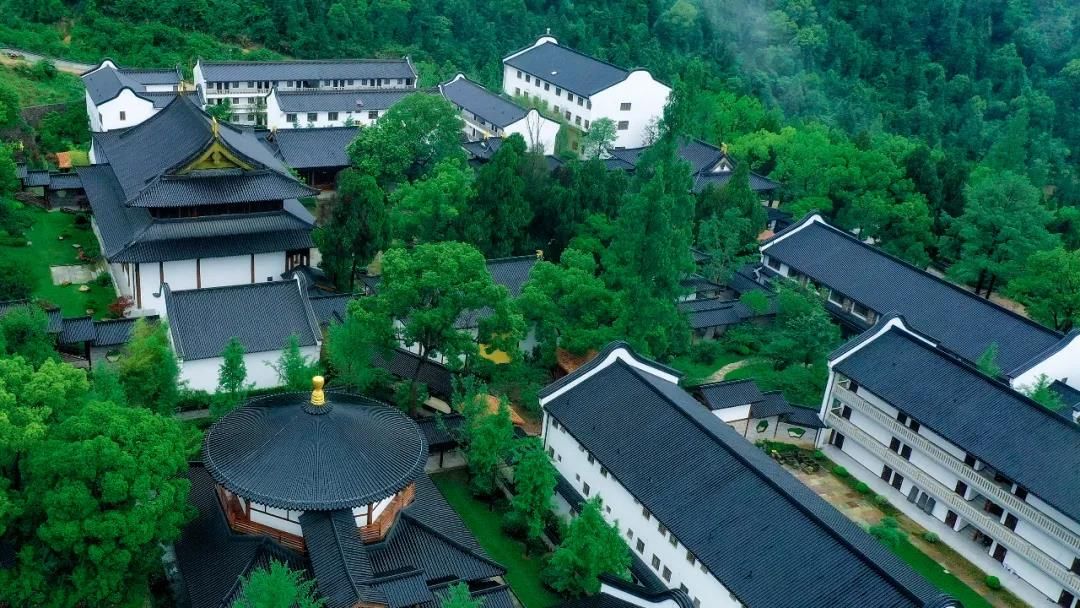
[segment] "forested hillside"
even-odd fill
[[[1080,147],[1080,3],[1057,0],[898,0],[868,3],[857,0],[650,0],[646,1],[316,0],[101,0],[87,2],[0,0],[0,41],[91,62],[108,55],[127,65],[191,65],[194,58],[250,57],[413,56],[427,85],[461,70],[488,84],[498,84],[500,57],[549,29],[561,42],[620,64],[646,66],[665,81],[686,83],[693,94],[691,132],[715,143],[727,142],[734,153],[785,184],[784,202],[796,214],[816,208],[918,264],[936,259],[947,265],[966,255],[981,258],[953,272],[973,284],[986,271],[1005,283],[1032,250],[1051,247],[1060,240],[1071,250],[1080,244],[1080,197],[1075,150]],[[1037,230],[1000,260],[999,243],[971,243],[972,227],[993,209]],[[1021,202],[986,200],[1007,190]],[[964,217],[964,209],[976,207],[982,217]]]

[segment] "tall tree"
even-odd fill
[[[278,375],[278,380],[280,385],[291,391],[302,391],[310,389],[313,377],[322,374],[317,360],[310,359],[301,352],[298,337],[294,334],[287,339],[278,361],[272,365]]]
[[[552,511],[552,499],[556,483],[557,474],[539,439],[534,437],[526,437],[516,441],[514,448],[514,495],[511,500],[510,516],[523,525],[527,540],[539,540],[543,534],[545,526]]]
[[[161,546],[177,539],[192,510],[187,501],[189,489],[183,433],[177,421],[140,409],[91,400],[47,430],[44,439],[31,445],[21,468],[24,506],[16,538],[7,537],[18,550],[13,568],[0,569],[0,603],[56,607],[82,605],[140,606],[149,601],[148,577],[160,568]]]
[[[504,139],[497,152],[477,172],[474,194],[467,222],[463,229],[465,239],[482,250],[487,257],[506,257],[520,250],[525,240],[525,230],[532,218],[532,210],[529,206],[523,174],[528,152],[524,139],[518,134],[513,134]]]
[[[330,220],[315,230],[313,237],[322,255],[322,267],[341,290],[353,292],[358,270],[369,263],[388,243],[388,220],[384,193],[373,178],[354,169],[346,169],[339,174],[336,199],[333,203]]]
[[[47,332],[48,320],[44,312],[35,305],[31,304],[26,306],[16,307],[4,313],[0,318],[0,346],[5,354],[21,356],[34,366],[40,366],[45,360],[58,358],[54,340]]]
[[[690,251],[694,210],[689,165],[678,157],[676,137],[669,133],[644,153],[636,169],[631,188],[618,214],[615,233],[605,263],[609,283],[621,292],[625,302],[619,325],[622,332],[635,347],[656,357],[663,357],[688,343],[689,330],[676,308],[676,300],[684,293],[680,282],[694,270]]]
[[[607,117],[594,120],[591,124],[589,130],[582,139],[582,149],[583,157],[587,159],[601,159],[609,156],[617,137],[616,125],[614,121]]]
[[[568,248],[563,253],[559,264],[543,261],[534,266],[517,302],[517,306],[535,332],[544,359],[552,364],[556,348],[563,348],[576,355],[583,355],[591,349],[598,349],[618,336],[616,325],[624,303],[617,293],[610,289],[599,276],[596,262],[593,255]]]
[[[493,412],[487,408],[488,395],[480,394],[473,398],[482,402],[482,407],[474,410],[474,414],[466,416],[467,434],[465,453],[468,464],[470,489],[476,496],[492,496],[496,490],[498,478],[501,469],[506,466],[511,453],[513,438],[513,427],[508,403],[505,398],[500,399],[497,409]]]
[[[268,567],[252,571],[242,583],[240,595],[234,602],[231,608],[322,608],[326,602],[316,595],[315,580],[307,580],[301,572],[292,570],[285,564],[275,560]]]
[[[523,331],[523,323],[519,314],[511,310],[507,290],[493,281],[480,252],[468,244],[454,242],[423,243],[412,249],[392,248],[383,255],[381,280],[377,295],[353,301],[344,329],[335,333],[335,338],[344,340],[335,348],[334,365],[344,363],[353,369],[361,370],[358,364],[342,361],[350,355],[369,357],[400,344],[414,349],[419,355],[411,375],[410,392],[414,393],[422,367],[430,356],[441,355],[452,368],[475,357],[478,352],[478,340],[486,344],[498,341],[496,335],[508,342],[518,339]],[[489,309],[491,314],[481,319],[478,334],[474,336],[458,323],[467,312]]]
[[[415,93],[394,104],[374,125],[361,129],[356,139],[349,145],[348,152],[354,166],[362,173],[374,178],[380,187],[390,190],[394,185],[415,180],[428,174],[442,159],[464,155],[460,147],[462,121],[456,108],[441,96],[424,93]]]
[[[817,293],[801,287],[779,285],[778,290],[776,319],[771,332],[771,339],[766,342],[762,353],[772,360],[775,366],[780,369],[796,364],[809,365],[822,363],[830,350],[840,344],[840,331],[824,307],[824,301]]]
[[[389,216],[392,237],[398,241],[408,244],[450,240],[457,240],[461,235],[463,218],[467,217],[470,201],[474,195],[472,170],[460,159],[455,157],[446,159],[437,164],[430,174],[414,182],[400,185],[392,194]]]
[[[172,415],[179,397],[179,365],[171,347],[165,322],[152,323],[140,318],[135,324],[131,338],[118,362],[118,372],[129,404],[141,406],[163,415]]]
[[[600,574],[610,574],[624,578],[628,578],[631,559],[629,549],[624,542],[617,527],[606,522],[603,517],[602,504],[598,496],[583,504],[580,514],[570,523],[561,542],[552,555],[545,574],[551,587],[563,594],[571,596],[592,595],[600,590]]]
[[[246,364],[244,359],[245,351],[243,346],[237,338],[232,337],[222,352],[222,361],[218,371],[218,388],[210,407],[212,418],[217,419],[236,408],[246,397],[248,386],[246,385],[247,371]]]
[[[483,601],[472,597],[470,592],[466,583],[459,582],[450,586],[445,596],[440,600],[440,608],[483,608]]]
[[[1029,256],[1023,266],[1024,272],[1009,282],[1007,293],[1025,305],[1028,314],[1036,320],[1063,332],[1069,332],[1080,320],[1080,251],[1069,251],[1059,247],[1048,251],[1038,251]]]
[[[974,172],[965,191],[966,203],[964,212],[955,222],[955,236],[958,252],[958,260],[949,270],[950,274],[958,279],[974,285],[976,294],[984,294],[988,297],[999,283],[1006,282],[1018,274],[1022,263],[1035,251],[1054,248],[1056,238],[1048,232],[1047,226],[1053,217],[1041,202],[1041,194],[1025,177],[1008,171],[997,171],[982,167]]]

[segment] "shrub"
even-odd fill
[[[872,501],[879,507],[886,509],[892,506],[888,499],[884,496],[880,495],[875,495]]]
[[[832,472],[837,476],[841,478],[848,478],[850,474],[843,466],[837,465],[833,467]]]
[[[211,405],[212,397],[208,392],[200,390],[185,389],[180,394],[177,404],[177,411],[187,411],[204,409],[208,409]]]
[[[88,214],[83,213],[79,213],[75,215],[73,220],[73,224],[78,227],[88,227],[90,224],[90,220]]]
[[[826,459],[825,454],[820,450],[815,450],[813,453],[813,459],[821,461]]]
[[[100,287],[112,287],[112,281],[110,276],[107,272],[103,272],[96,277],[93,282],[96,285]]]
[[[692,345],[690,349],[690,359],[696,363],[703,364],[708,364],[722,356],[725,352],[725,348],[721,343],[714,341],[701,341]]]
[[[126,311],[134,305],[133,299],[129,296],[120,296],[108,305],[108,311],[110,318],[118,319],[124,317]]]
[[[858,493],[866,495],[871,493],[870,487],[864,482],[858,482],[855,486],[855,488]]]
[[[924,531],[921,536],[925,542],[932,544],[936,544],[940,540],[939,536],[935,533],[931,531]]]
[[[35,287],[35,278],[27,265],[18,263],[13,259],[0,260],[0,301],[25,299],[29,298]]]
[[[985,580],[986,585],[991,589],[996,591],[1002,589],[1002,584],[997,576],[988,575]]]
[[[761,333],[758,328],[748,323],[744,323],[728,329],[722,336],[722,343],[730,351],[740,355],[749,355],[757,353],[762,346]]]
[[[903,530],[900,528],[899,523],[894,517],[886,516],[881,519],[879,523],[870,527],[868,531],[873,536],[885,544],[894,548],[898,547],[901,543],[906,541],[906,536]]]

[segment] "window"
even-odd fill
[[[1072,604],[1076,597],[1068,591],[1063,590],[1060,595],[1058,600],[1057,605],[1064,608],[1071,608]]]
[[[1074,558],[1071,566],[1070,571],[1077,574],[1080,574],[1080,558]]]
[[[887,482],[890,480],[893,473],[892,469],[886,465],[884,465],[881,475],[880,474],[881,479]]]
[[[1018,486],[1015,492],[1015,496],[1021,500],[1025,500],[1028,495],[1028,491],[1025,488]]]
[[[633,530],[628,528],[626,532],[627,537],[632,540],[634,538],[634,534]]]
[[[669,537],[669,541],[671,545],[677,549],[678,547],[678,542],[676,538],[672,533]]]
[[[691,566],[695,565],[696,561],[696,557],[689,551],[687,551],[686,555],[686,559],[691,565]]]
[[[545,91],[549,91],[550,89],[550,84],[546,82],[544,82],[543,86]]]
[[[577,103],[579,106],[583,106],[584,104],[584,100],[580,97],[577,98]]]
[[[338,112],[328,112],[328,117],[327,117],[329,121],[337,121],[338,119]]]
[[[606,513],[611,514],[612,511],[610,506],[605,506],[605,509]]]
[[[771,269],[779,271],[781,268],[781,262],[774,258],[770,257],[766,257],[766,265]]]
[[[651,516],[647,508],[643,507],[642,510],[642,515],[646,521],[649,521]]]
[[[908,417],[905,413],[899,412],[896,417],[897,421],[901,424],[906,425],[907,421],[908,421]]]
[[[296,114],[292,113],[288,113],[287,115],[286,113],[286,122],[292,123],[296,123],[297,122],[297,118]]]
[[[574,96],[573,94],[568,92],[567,95],[567,100],[571,102],[575,101],[574,100]]]
[[[527,74],[526,76],[525,74],[525,82],[527,83],[531,83],[531,76]]]
[[[519,79],[523,78],[522,77],[522,72],[519,70],[517,70],[516,73],[516,77]]]
[[[904,477],[898,473],[894,473],[891,485],[896,489],[899,490],[901,489],[904,481]]]
[[[561,96],[562,90],[560,87],[556,87],[555,93],[557,97]]]
[[[555,114],[559,114],[560,113],[560,109],[558,105],[555,105],[553,108]]]
[[[620,130],[628,130],[629,126],[629,121],[619,121],[617,124],[617,129]]]
[[[688,591],[688,587],[684,584],[680,584],[680,589],[683,593],[687,593]]]
[[[908,426],[913,432],[918,433],[921,427],[920,423],[914,420],[911,420]]]
[[[588,130],[590,126],[590,122],[587,118],[584,122],[584,126],[586,130]]]
[[[307,113],[307,121],[310,122],[316,122],[318,119],[318,113],[316,112],[311,112]]]
[[[699,598],[695,597],[693,599],[693,607],[696,608],[700,608],[701,606],[701,602]]]
[[[665,566],[663,569],[663,577],[665,581],[670,582],[671,578],[671,572],[669,568]]]
[[[968,489],[968,487],[966,483],[962,481],[958,480],[954,489],[955,493],[961,496],[965,496]]]
[[[608,471],[605,467],[601,466],[601,476],[605,478],[608,477]]]
[[[659,571],[661,564],[660,559],[654,554],[653,553],[651,560],[652,567],[656,570]]]
[[[586,105],[588,109],[591,109],[592,107],[591,100],[587,100]]]
[[[579,126],[582,124],[582,120],[580,116],[575,116],[575,124]]]
[[[659,522],[658,526],[658,530],[661,536],[666,536],[667,534],[667,529],[665,525]]]
[[[564,113],[565,119],[569,121],[570,119],[571,121],[571,112],[568,110],[567,109]]]
[[[899,453],[901,444],[898,439],[894,437],[890,440],[889,449],[895,453]]]
[[[910,460],[910,455],[911,457],[912,450],[911,446],[904,445],[900,452],[901,457],[906,460]]]
[[[1011,513],[1007,513],[1005,519],[1004,526],[1011,530],[1015,531],[1018,521],[1017,517]]]
[[[119,120],[122,121],[126,120],[126,112],[124,111],[120,111],[119,114]]]
[[[964,463],[969,466],[974,468],[976,466],[977,460],[975,456],[971,454],[966,454],[964,459]]]
[[[622,102],[620,105],[620,111],[630,111],[632,106],[633,105],[629,102]]]
[[[583,493],[585,497],[586,497],[590,496],[591,490],[591,489],[588,483],[583,483]]]
[[[519,87],[515,87],[515,96],[520,96],[521,94],[521,90]]]
[[[870,315],[870,311],[867,307],[860,304],[856,302],[852,302],[852,313],[857,316],[866,319],[868,319]]]
[[[593,455],[590,452],[587,459],[589,464],[593,464],[595,463],[595,459]]]
[[[582,444],[578,444],[578,446],[579,452],[585,453],[585,449]]]
[[[642,554],[644,550],[645,546],[643,541],[639,539],[636,544],[636,549],[640,555],[641,554]]]

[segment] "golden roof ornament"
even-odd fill
[[[323,388],[325,381],[322,376],[314,376],[312,379],[313,388],[310,400],[310,404],[314,406],[324,406],[326,402]]]

